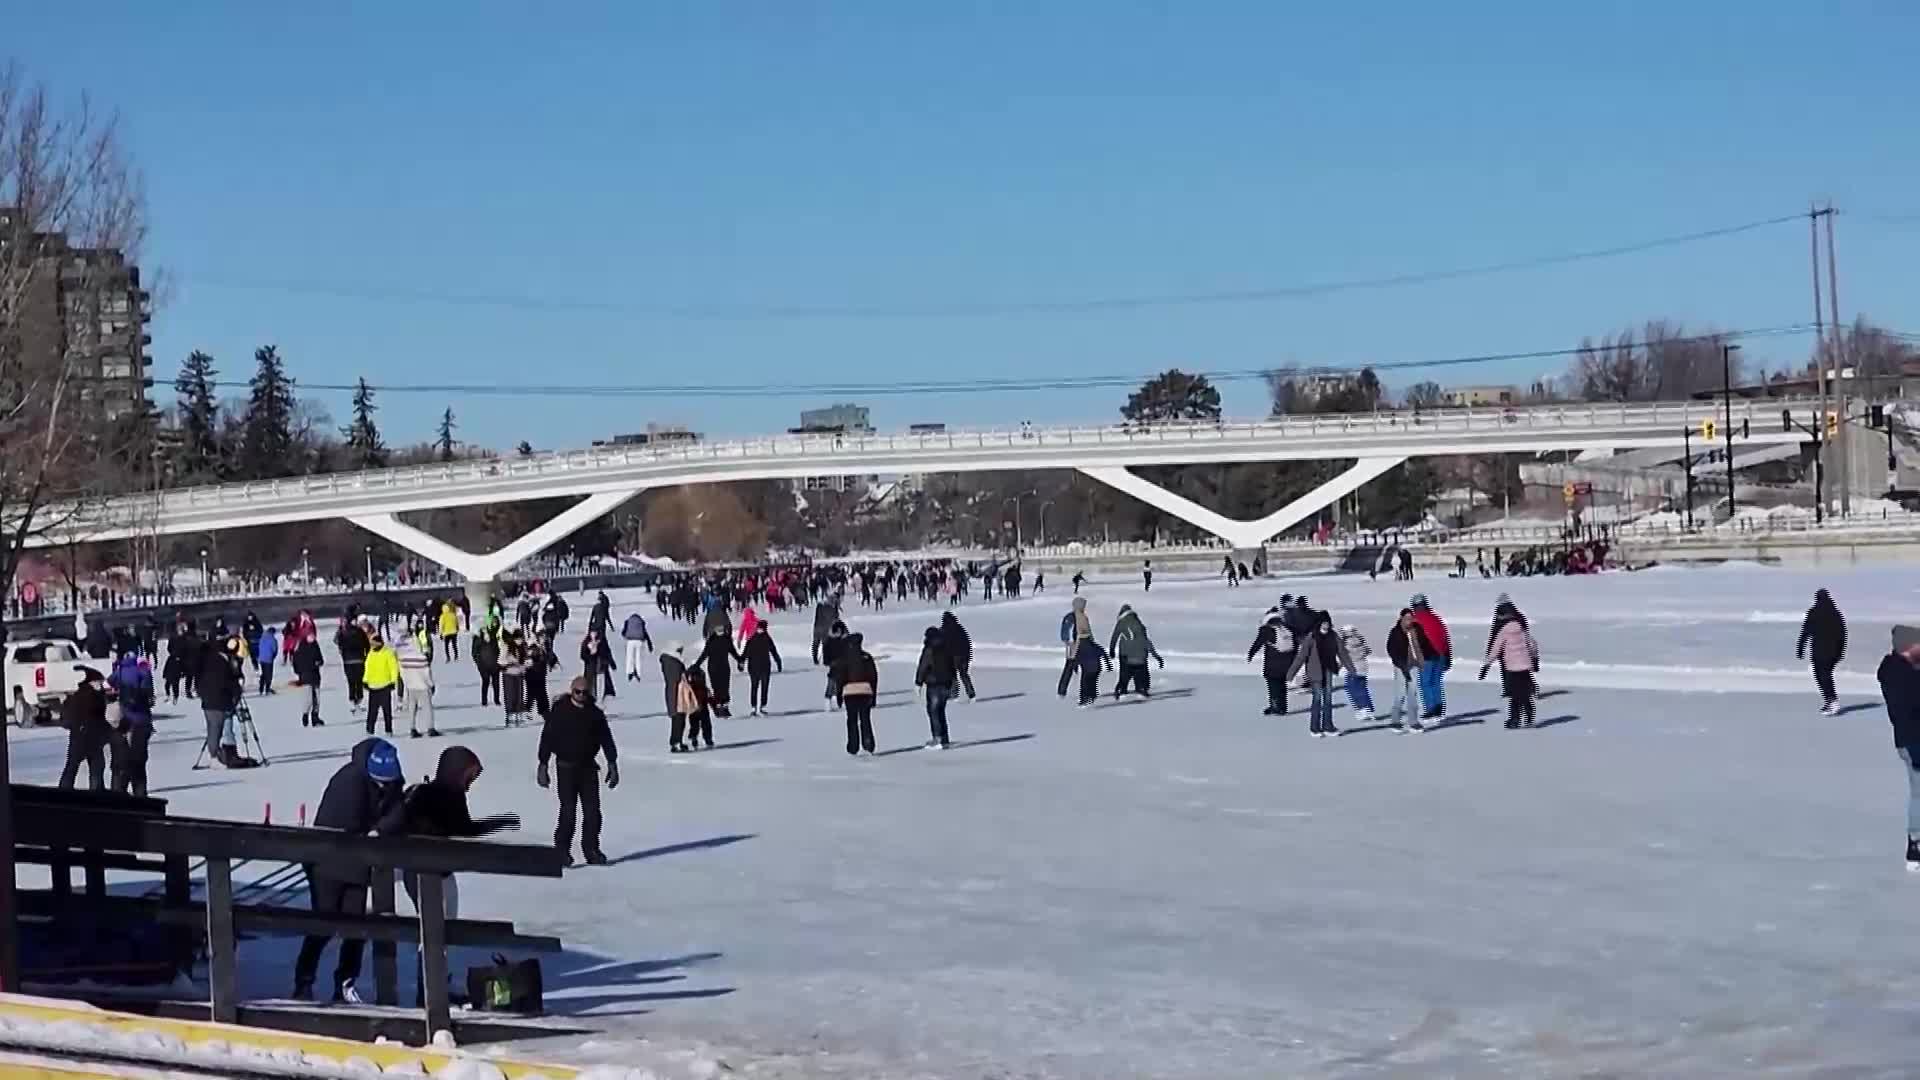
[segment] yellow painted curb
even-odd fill
[[[0,994],[0,1018],[46,1023],[73,1022],[100,1026],[122,1034],[155,1033],[170,1036],[187,1045],[215,1041],[264,1050],[295,1050],[305,1055],[344,1063],[353,1057],[369,1060],[384,1069],[415,1063],[431,1076],[457,1060],[483,1060],[499,1069],[510,1080],[533,1076],[559,1080],[573,1080],[579,1073],[575,1068],[453,1054],[441,1050],[414,1048],[398,1044],[376,1044],[250,1027],[118,1013],[75,1002],[13,994]],[[43,1073],[34,1072],[35,1066],[0,1066],[0,1080],[27,1079],[41,1075],[70,1079],[101,1074],[52,1068]],[[153,1067],[163,1069],[168,1066],[156,1063]],[[27,1070],[16,1074],[14,1068]]]
[[[64,1067],[53,1065],[0,1064],[0,1080],[124,1080],[123,1077],[82,1067]]]

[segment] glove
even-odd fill
[[[538,786],[543,789],[550,787],[551,779],[549,768],[547,763],[543,761],[538,764],[536,774],[536,781]]]
[[[609,790],[619,787],[620,777],[618,767],[616,762],[609,761],[607,765],[606,774],[606,784]]]
[[[1155,658],[1157,661],[1160,669],[1164,670],[1165,666],[1165,662],[1163,657],[1156,656]]]
[[[1478,675],[1478,680],[1483,681],[1486,679],[1489,669],[1488,665],[1483,665],[1480,669]]]

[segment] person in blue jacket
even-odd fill
[[[110,678],[119,704],[120,714],[114,746],[117,751],[112,770],[112,789],[117,793],[145,797],[148,789],[147,769],[148,749],[153,730],[153,710],[155,702],[155,686],[150,662],[134,653],[126,653],[118,662]]]
[[[269,626],[258,639],[255,648],[254,658],[259,675],[258,680],[257,693],[263,695],[274,693],[272,682],[273,668],[280,651],[280,644],[277,629]]]

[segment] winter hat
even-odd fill
[[[1428,606],[1428,598],[1426,594],[1422,593],[1416,593],[1410,598],[1409,605],[1416,609]]]
[[[396,748],[388,741],[376,739],[366,758],[366,768],[368,776],[373,780],[380,783],[397,783],[403,779],[403,772]]]
[[[1894,651],[1902,651],[1920,644],[1920,628],[1909,625],[1896,625],[1891,629],[1892,647]]]
[[[1511,605],[1511,599],[1508,593],[1502,591],[1497,594],[1495,600],[1495,606],[1496,610],[1503,605]]]
[[[1119,609],[1118,615],[1122,617],[1133,612],[1133,610],[1130,605],[1122,604]]]
[[[1272,606],[1267,609],[1266,614],[1269,616],[1277,615],[1281,613],[1280,607],[1276,606]]]
[[[1357,633],[1356,627],[1351,624],[1346,624],[1338,627],[1338,633],[1343,636],[1350,636]]]

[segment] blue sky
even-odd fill
[[[1556,347],[1656,316],[1720,328],[1784,325],[1810,317],[1806,228],[1787,225],[1627,258],[1435,284],[1250,303],[974,317],[765,318],[766,308],[851,307],[903,310],[1267,288],[1465,266],[1631,242],[1789,214],[1829,197],[1848,214],[1839,222],[1843,313],[1920,331],[1920,224],[1873,220],[1920,214],[1919,86],[1910,63],[1920,10],[1909,3],[1478,5],[1056,2],[1050,3],[255,4],[29,5],[9,12],[1,51],[53,86],[120,107],[148,181],[154,230],[147,255],[172,285],[154,325],[156,376],[165,382],[194,347],[244,379],[255,345],[275,342],[302,381],[513,384],[866,383],[1390,362]],[[819,398],[680,399],[388,393],[381,402],[389,442],[420,441],[449,404],[474,442],[566,447],[658,419],[721,434],[783,428]],[[1110,420],[1123,391],[870,398],[877,423]],[[1557,360],[1444,370],[1442,382],[1522,381],[1565,366]],[[1262,412],[1262,390],[1251,381],[1225,387],[1230,413]],[[1749,348],[1776,366],[1805,354],[1792,341]]]

